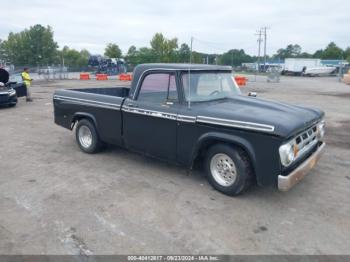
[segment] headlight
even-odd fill
[[[295,144],[294,140],[280,146],[279,151],[281,162],[284,166],[288,166],[294,161],[297,154],[297,147]]]
[[[323,138],[325,134],[325,121],[323,120],[317,124],[317,137],[319,140],[323,139]]]
[[[16,95],[16,91],[13,89],[8,92],[9,96],[13,96]]]

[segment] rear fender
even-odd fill
[[[96,128],[98,127],[97,121],[95,117],[92,114],[83,112],[76,112],[73,116],[71,120],[71,129],[72,131],[74,127],[76,123],[76,122],[82,119],[88,119],[93,122]]]

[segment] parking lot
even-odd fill
[[[316,168],[298,185],[286,194],[275,189],[254,187],[243,195],[235,198],[226,196],[212,189],[199,170],[189,172],[182,168],[173,166],[113,147],[95,155],[82,154],[75,141],[73,133],[53,124],[53,114],[52,95],[55,89],[66,88],[124,85],[116,80],[96,81],[63,80],[59,81],[39,81],[33,84],[33,103],[28,103],[22,98],[16,108],[0,108],[0,254],[196,254],[200,253],[227,254],[350,254],[350,86],[337,82],[336,78],[314,78],[282,77],[280,83],[267,83],[263,77],[258,77],[258,82],[249,82],[242,92],[256,91],[259,97],[319,108],[326,112],[327,130],[326,139],[327,149]]]

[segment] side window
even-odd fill
[[[155,74],[150,74],[145,77],[142,83],[141,88],[139,92],[138,99],[140,101],[148,101],[158,103],[164,103],[169,100],[173,101],[177,101],[178,97],[176,87],[175,74],[159,73],[153,73]]]

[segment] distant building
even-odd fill
[[[321,60],[321,64],[324,66],[330,66],[339,67],[341,65],[345,65],[350,64],[345,60]]]

